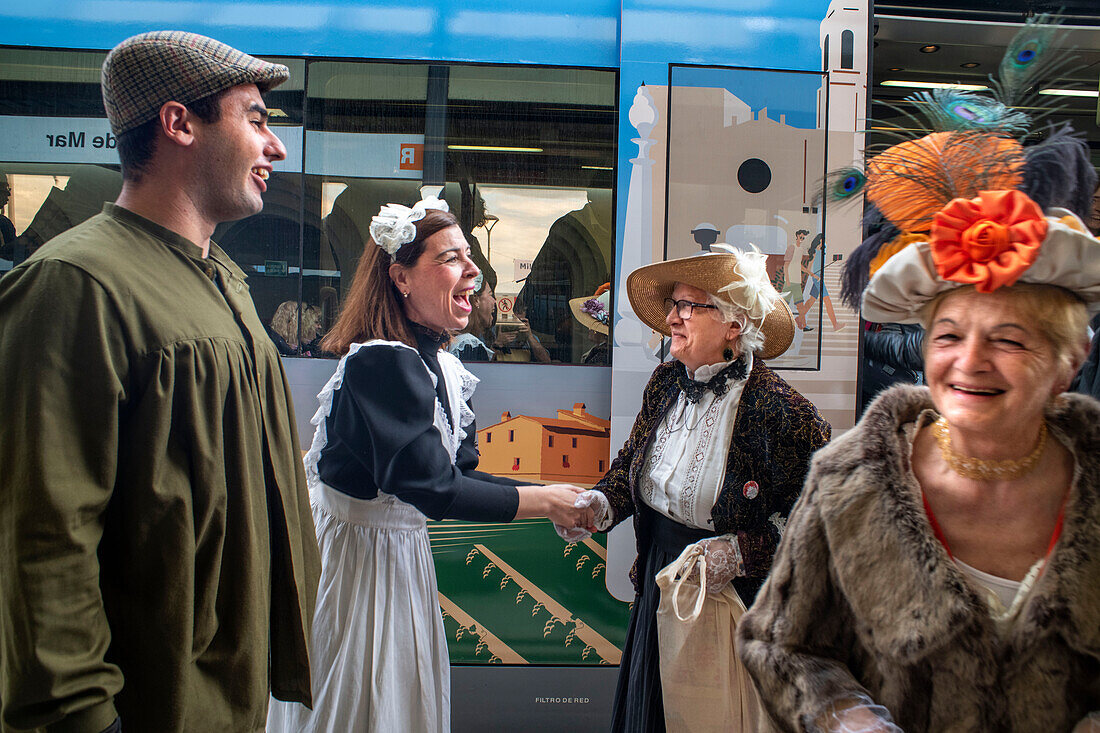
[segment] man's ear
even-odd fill
[[[181,103],[170,101],[162,105],[158,115],[161,131],[171,142],[183,146],[190,146],[195,140],[194,118],[191,112]]]

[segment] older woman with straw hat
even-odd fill
[[[639,555],[631,574],[637,592],[623,653],[614,707],[613,731],[661,731],[665,730],[655,617],[660,595],[654,577],[690,544],[702,541],[706,552],[708,589],[717,591],[731,583],[745,604],[750,604],[768,572],[788,514],[800,492],[811,454],[829,440],[830,428],[815,407],[763,363],[787,350],[794,336],[794,321],[767,278],[764,254],[707,254],[644,266],[630,275],[626,285],[632,307],[643,322],[670,339],[671,361],[658,365],[643,393],[642,406],[630,436],[602,480],[582,497],[596,507],[597,527],[603,531],[633,515]]]

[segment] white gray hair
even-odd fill
[[[707,292],[707,299],[709,304],[717,307],[721,322],[730,323],[737,323],[740,327],[739,345],[742,352],[759,352],[764,346],[764,335],[761,328],[753,323],[746,310],[732,304],[729,301]]]

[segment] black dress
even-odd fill
[[[416,332],[418,350],[381,346],[361,349],[346,359],[342,385],[334,395],[332,408],[326,420],[327,442],[320,454],[317,466],[318,477],[329,487],[358,499],[377,498],[380,488],[412,505],[432,520],[446,518],[473,521],[508,522],[515,516],[519,499],[514,487],[521,482],[477,471],[476,422],[467,426],[453,463],[445,450],[441,450],[440,434],[433,424],[437,398],[449,420],[453,413],[439,361],[441,337],[425,329]],[[435,385],[424,369],[425,364],[436,377]]]

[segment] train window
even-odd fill
[[[107,122],[100,89],[100,69],[106,52],[5,48],[0,50],[0,138],[5,140],[0,157],[0,272],[12,268],[50,239],[100,212],[105,202],[115,201],[122,187],[116,142]],[[259,314],[283,354],[297,354],[313,339],[308,334],[319,329],[320,309],[298,306],[298,284],[302,243],[301,126],[302,122],[304,61],[293,59],[270,59],[290,66],[291,78],[266,96],[271,126],[288,147],[288,159],[276,165],[276,172],[269,181],[263,212],[246,219],[218,226],[212,238],[248,273],[250,289]]]
[[[303,284],[304,300],[321,306],[323,329],[331,325],[350,283],[369,233],[370,219],[385,202],[413,204],[424,190],[440,191],[459,221],[475,261],[485,274],[469,327],[452,342],[451,351],[466,361],[581,363],[592,352],[606,365],[608,349],[593,349],[609,337],[577,319],[569,301],[592,296],[600,285],[611,280],[613,243],[611,200],[616,135],[615,72],[585,69],[332,61],[313,61],[308,66],[305,160],[307,188],[315,191],[321,234],[316,250],[306,245]]]
[[[321,337],[333,324],[368,236],[369,221],[384,202],[415,203],[426,183],[443,195],[458,218],[485,279],[471,325],[453,344],[461,359],[508,362],[608,364],[608,329],[579,318],[569,302],[593,297],[613,273],[612,195],[617,133],[616,72],[608,70],[271,58],[290,67],[291,79],[265,95],[271,126],[287,147],[288,158],[276,165],[260,214],[218,226],[213,238],[245,271],[258,312],[283,355],[328,356],[319,348]],[[98,73],[106,52],[0,48],[0,126],[5,142],[0,159],[0,272],[11,268],[53,236],[97,213],[122,188],[115,144],[102,108]]]
[[[0,150],[0,274],[27,257],[47,240],[99,212],[104,201],[113,200],[121,188],[121,180],[99,88],[99,70],[106,53],[0,48],[0,137],[5,143]]]

